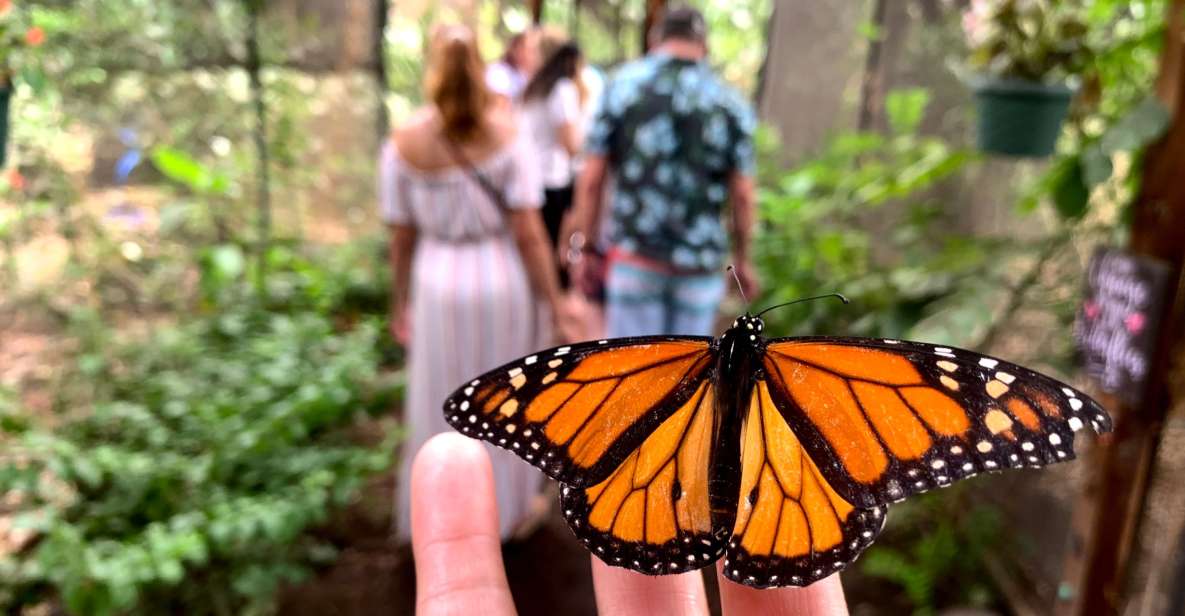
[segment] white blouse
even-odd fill
[[[403,160],[394,144],[389,141],[384,144],[379,164],[379,207],[382,220],[390,225],[407,224],[415,226],[422,237],[449,242],[466,242],[506,234],[509,230],[506,215],[465,168],[453,167],[432,171],[419,170]],[[522,136],[483,159],[474,161],[475,168],[499,190],[511,209],[541,208],[543,197],[538,165],[531,145]]]
[[[564,188],[573,182],[573,158],[560,141],[557,133],[560,126],[569,123],[576,127],[578,132],[583,123],[583,119],[578,88],[572,80],[564,78],[557,82],[546,99],[535,99],[524,104],[522,113],[526,130],[537,152],[542,171],[544,186],[551,189]]]

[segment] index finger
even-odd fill
[[[480,613],[490,616],[514,614],[515,610],[503,566],[492,470],[489,457],[483,445],[459,434],[448,432],[433,437],[420,449],[413,463],[411,478],[412,507],[411,514],[412,541],[416,574],[417,614],[465,614]]]
[[[598,614],[602,616],[626,616],[648,614],[699,616],[708,614],[708,606],[700,570],[678,574],[650,576],[624,568],[609,565],[592,555],[592,570]]]
[[[764,589],[756,589],[733,582],[721,574],[718,565],[718,574],[722,613],[726,616],[746,614],[780,615],[845,616],[848,612],[838,572],[806,587],[788,587]]]

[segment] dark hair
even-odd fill
[[[557,83],[562,78],[577,80],[582,52],[577,44],[569,42],[557,48],[548,58],[532,78],[524,90],[522,97],[523,102],[548,97]]]
[[[658,40],[679,39],[703,43],[707,40],[707,27],[704,17],[697,9],[685,5],[672,7],[664,13],[658,25]]]

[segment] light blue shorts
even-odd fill
[[[726,288],[725,277],[719,273],[672,274],[654,270],[628,261],[611,261],[606,278],[606,324],[608,337],[620,337],[663,334],[680,335],[714,335],[718,309]]]

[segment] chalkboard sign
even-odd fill
[[[1102,390],[1115,395],[1132,406],[1140,404],[1155,347],[1170,269],[1167,265],[1156,260],[1131,254],[1119,249],[1100,247],[1092,255],[1087,274],[1085,296],[1077,314],[1074,331],[1075,339],[1087,373],[1097,381]]]

